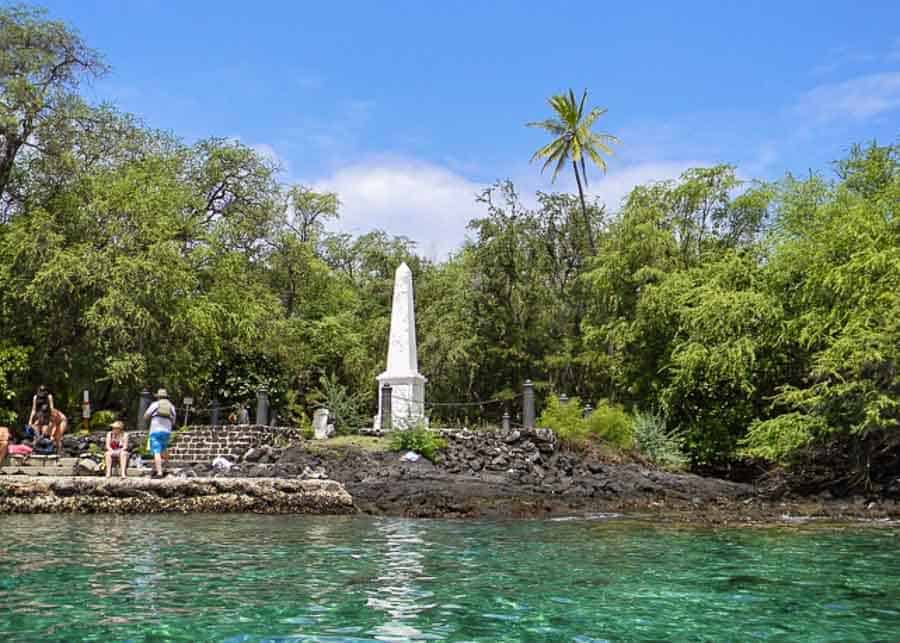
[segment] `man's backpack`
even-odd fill
[[[155,413],[156,416],[171,420],[173,416],[174,412],[174,407],[170,401],[165,399],[160,399]]]

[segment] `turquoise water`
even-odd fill
[[[697,529],[615,520],[472,522],[333,517],[212,516],[0,516],[0,640],[259,641],[461,640],[495,641],[698,640],[900,640],[900,528]]]

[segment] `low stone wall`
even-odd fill
[[[541,480],[547,473],[546,469],[551,463],[556,464],[559,447],[559,441],[554,431],[538,428],[483,431],[459,430],[441,430],[441,435],[447,442],[447,447],[440,451],[440,466],[450,473],[467,473],[492,472],[523,475],[530,474]]]
[[[237,460],[250,448],[265,445],[287,444],[300,439],[299,429],[289,427],[277,427],[258,425],[225,425],[221,426],[191,426],[177,431],[173,439],[173,443],[169,450],[169,458],[171,463],[208,463],[221,456],[233,462]]]
[[[112,479],[84,477],[78,478],[61,477],[57,478],[20,478],[0,479],[0,513],[96,513],[231,512],[328,514],[347,514],[356,512],[352,498],[341,483],[331,480],[265,479],[212,479],[204,478],[151,480],[140,478]]]

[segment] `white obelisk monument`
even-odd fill
[[[391,387],[390,403],[391,409],[391,429],[405,429],[425,421],[424,406],[424,387],[426,380],[418,371],[413,285],[411,271],[405,262],[396,269],[393,296],[387,363],[387,369],[377,377],[379,410],[374,422],[376,429],[388,429],[382,424],[384,396],[382,392],[386,384]]]

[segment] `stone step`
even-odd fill
[[[56,458],[50,458],[32,455],[26,460],[16,457],[8,457],[3,466],[6,468],[21,466],[42,467],[50,468],[63,467],[73,467],[78,458],[64,456]]]

